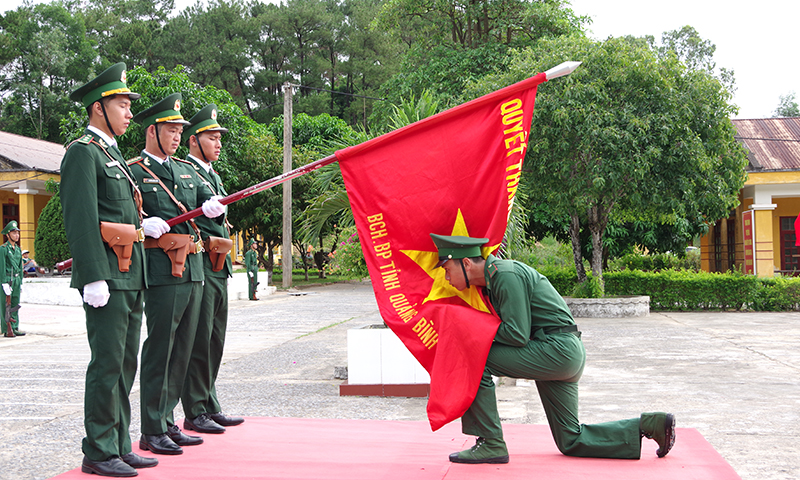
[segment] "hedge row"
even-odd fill
[[[779,277],[771,278],[760,278],[734,273],[714,273],[679,270],[666,270],[659,272],[644,272],[636,270],[625,270],[604,273],[605,292],[606,296],[637,295],[649,295],[652,310],[690,311],[697,310],[730,310],[777,311],[800,310],[800,278]],[[543,269],[541,273],[545,274],[562,296],[570,296],[574,290],[577,280],[574,270],[566,269]]]

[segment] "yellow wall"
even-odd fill
[[[20,216],[19,220],[21,232],[20,247],[31,252],[31,257],[35,257],[34,241],[35,235],[35,231],[38,226],[39,217],[42,211],[52,196],[50,193],[40,189],[38,194],[34,195],[32,206],[31,218],[22,218],[24,209],[20,203],[20,196],[12,191],[4,190],[0,190],[0,205],[14,204],[18,207]],[[0,215],[2,210],[0,208]]]

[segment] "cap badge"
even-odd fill
[[[216,109],[212,109],[211,114],[211,119],[216,120],[217,118],[217,113]]]
[[[127,79],[126,70],[122,70],[121,75],[121,79],[120,77],[121,82],[126,83],[127,83]]]
[[[176,100],[174,106],[174,110],[179,111],[180,111],[181,107],[180,100]]]

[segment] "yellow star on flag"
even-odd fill
[[[400,250],[421,267],[433,280],[431,289],[423,303],[444,298],[458,297],[474,308],[488,313],[489,311],[476,286],[471,286],[467,289],[460,291],[455,288],[446,280],[444,268],[437,268],[436,265],[439,261],[438,251]],[[459,208],[451,236],[470,236],[461,211]],[[484,258],[500,245],[486,246],[481,248]]]

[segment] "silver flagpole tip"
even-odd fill
[[[574,61],[568,61],[560,64],[550,69],[545,72],[546,78],[548,81],[552,79],[567,75],[572,73],[582,62]]]

